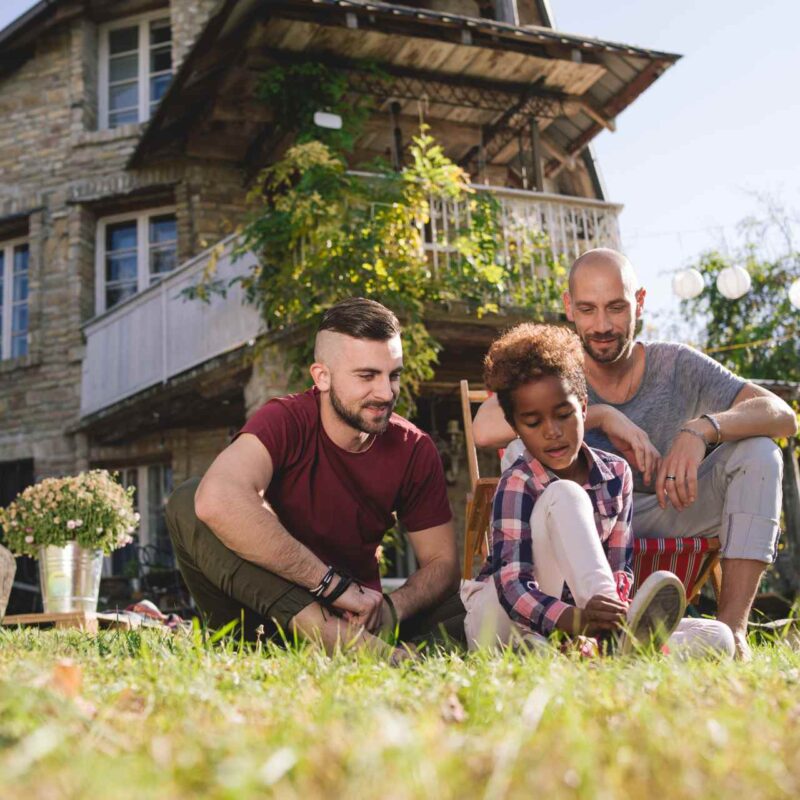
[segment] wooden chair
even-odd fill
[[[711,579],[715,594],[718,599],[721,585],[720,554],[720,541],[718,537],[693,537],[687,538],[634,539],[634,591],[654,571],[665,569],[677,575],[684,584],[688,601],[694,600],[707,580]],[[498,477],[480,478],[472,425],[472,405],[484,402],[489,396],[487,391],[470,389],[468,381],[462,380],[460,384],[461,401],[471,490],[467,494],[463,574],[464,579],[472,579],[476,555],[483,563],[489,551],[492,500],[499,481]]]
[[[491,519],[492,500],[499,481],[499,477],[481,478],[480,476],[472,426],[472,403],[480,404],[488,398],[488,392],[484,390],[470,390],[468,380],[461,380],[460,389],[470,487],[466,501],[466,510],[463,579],[472,579],[475,557],[479,555],[481,564],[488,554],[490,545],[489,538],[489,530]]]

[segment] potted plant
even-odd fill
[[[27,555],[39,559],[39,573],[45,612],[96,611],[103,556],[130,542],[139,518],[133,507],[133,487],[125,489],[105,470],[94,470],[62,478],[47,478],[21,492],[11,504],[0,511],[0,524],[8,547],[17,555]]]

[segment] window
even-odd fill
[[[99,93],[100,128],[115,128],[125,124],[147,121],[167,90],[172,78],[172,46],[170,20],[162,11],[156,15],[152,14],[111,24],[101,29],[100,40]]]
[[[176,267],[177,251],[177,233],[175,212],[171,209],[158,209],[136,215],[125,215],[101,219],[98,224],[97,245],[97,286],[96,301],[97,313],[102,313],[128,298],[156,283]]]
[[[5,359],[24,357],[28,352],[28,322],[29,248],[27,242],[11,242],[4,245],[0,244],[0,358]]]
[[[172,467],[165,464],[152,464],[111,470],[119,473],[119,479],[123,486],[136,488],[133,498],[135,509],[140,515],[140,521],[133,543],[117,550],[105,561],[104,574],[125,575],[127,563],[137,558],[146,569],[151,567],[170,568],[174,567],[174,558],[164,513],[166,501],[172,490]]]

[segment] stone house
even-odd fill
[[[618,245],[617,204],[608,201],[589,146],[678,56],[554,31],[547,0],[408,0],[407,4],[346,0],[42,0],[0,33],[0,504],[34,480],[96,466],[119,469],[126,483],[137,485],[142,544],[166,546],[161,506],[172,485],[204,470],[253,409],[287,387],[281,359],[255,364],[248,356],[263,327],[236,290],[207,304],[186,302],[180,294],[205,269],[212,245],[224,241],[217,268],[222,277],[234,276],[254,261],[232,261],[228,234],[245,213],[248,182],[286,144],[274,140],[274,114],[253,96],[258,75],[268,64],[309,59],[323,60],[346,71],[353,96],[371,94],[377,109],[356,146],[352,166],[378,155],[399,161],[423,106],[432,131],[483,190],[497,193],[505,214],[549,235],[554,253],[569,257],[591,245]],[[458,414],[456,378],[477,378],[480,356],[502,322],[432,318],[430,323],[445,346],[439,372],[423,393],[419,422],[428,430],[445,431]],[[360,67],[363,59],[377,60],[392,80],[375,87]],[[453,506],[462,508],[466,476],[454,473]],[[431,240],[431,257],[448,266],[448,253]],[[441,226],[458,210],[441,207],[434,216]],[[437,436],[445,455],[447,436]]]

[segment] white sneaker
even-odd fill
[[[686,606],[686,598],[684,586],[677,576],[665,569],[651,574],[640,586],[628,610],[626,629],[620,637],[618,648],[619,654],[627,654],[638,648],[651,646],[658,651],[666,642],[683,617]]]

